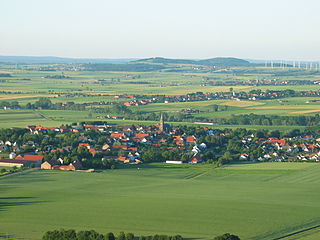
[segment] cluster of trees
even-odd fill
[[[294,125],[301,126],[312,126],[319,125],[320,117],[319,113],[313,116],[290,116],[268,115],[246,114],[244,115],[234,115],[229,118],[224,118],[214,119],[214,122],[215,121],[222,124],[233,125],[264,125],[268,126],[273,125],[281,125],[290,126]]]
[[[290,116],[268,115],[247,114],[241,115],[234,115],[228,118],[210,118],[198,117],[190,114],[186,114],[178,112],[172,113],[167,113],[165,119],[170,122],[176,122],[207,121],[212,121],[218,124],[227,125],[259,125],[270,126],[272,125],[277,126],[281,125],[288,126],[296,125],[297,126],[314,126],[319,125],[320,119],[320,115],[316,114],[313,116]],[[126,115],[126,119],[139,120],[150,120],[155,121],[159,120],[159,113],[148,113],[136,112],[130,115]],[[213,105],[213,111],[227,110],[227,108],[220,109],[218,105]]]
[[[99,113],[117,114],[131,114],[132,112],[128,107],[123,105],[124,104],[115,104],[102,108],[93,108],[94,112]]]
[[[64,75],[63,73],[60,75],[49,75],[45,76],[45,78],[52,79],[67,79],[71,77]]]
[[[12,102],[8,101],[1,101],[0,104],[0,108],[6,107],[15,108],[21,108],[21,107],[18,102],[19,101],[10,101]]]
[[[160,113],[156,113],[152,112],[153,113],[148,113],[137,111],[134,112],[134,113],[127,116],[126,117],[126,118],[134,120],[143,120],[158,121],[160,117]],[[173,122],[190,121],[194,118],[193,116],[189,114],[185,114],[180,112],[170,112],[168,113],[163,113],[166,120],[166,121]]]
[[[11,169],[7,169],[3,168],[0,170],[0,175],[3,174],[9,173],[13,173],[19,171],[19,168],[15,166],[14,165]]]
[[[149,146],[141,148],[141,152],[143,152],[142,157],[141,156],[142,161],[147,163],[150,162],[162,162],[167,160],[178,161],[182,161],[187,163],[190,159],[192,154],[189,152],[185,152],[187,151],[177,148],[175,148],[171,150],[167,150],[166,148],[162,148]]]
[[[80,231],[76,232],[75,230],[71,229],[67,230],[63,229],[60,230],[48,231],[43,235],[42,240],[115,240],[116,238],[112,232],[108,233],[105,235],[99,233],[93,230],[86,231]],[[133,238],[130,238],[126,239],[126,238],[123,240],[133,240]],[[117,239],[121,240],[118,238],[117,238]]]
[[[59,158],[63,159],[65,165],[77,160],[81,162],[84,168],[105,169],[115,169],[116,167],[116,163],[114,159],[112,158],[108,158],[103,160],[101,159],[105,156],[102,152],[98,152],[95,156],[92,155],[86,147],[77,147],[79,148],[75,148],[70,151],[65,150],[59,151],[50,152],[44,156],[44,161],[51,160],[55,160],[56,162]]]
[[[85,109],[85,104],[78,104],[71,102],[66,104],[60,103],[53,103],[50,99],[46,98],[40,98],[39,100],[34,103],[27,103],[26,105],[26,109],[37,109],[41,108],[41,109],[60,110],[69,110],[84,111]]]
[[[116,236],[111,232],[104,234],[99,233],[94,230],[84,231],[80,231],[76,232],[75,230],[71,229],[67,230],[63,229],[59,230],[49,231],[43,235],[42,240],[132,240],[137,239],[134,235],[133,233],[127,233],[121,232]],[[172,236],[165,235],[161,235],[155,234],[157,235],[149,236],[141,236],[140,235],[139,240],[183,240],[182,236],[178,235]]]

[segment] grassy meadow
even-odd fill
[[[315,163],[261,163],[230,165],[215,170],[208,165],[194,166],[186,165],[178,166],[159,164],[150,164],[94,173],[45,171],[37,170],[14,176],[0,178],[0,236],[9,235],[10,239],[40,239],[45,231],[59,228],[92,229],[102,232],[112,231],[116,233],[120,231],[134,232],[136,235],[160,233],[167,234],[180,234],[187,238],[208,239],[219,234],[230,232],[238,235],[243,239],[260,240],[264,239],[268,240],[320,224],[320,207],[318,203],[320,196],[318,189],[320,181],[320,165]],[[308,238],[295,238],[314,240],[320,235],[318,230],[308,232]]]

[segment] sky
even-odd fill
[[[157,57],[201,59],[216,57],[236,57],[248,59],[268,59],[320,61],[320,33],[319,29],[320,19],[320,0],[194,0],[21,0],[0,0],[0,55],[23,56],[46,56],[100,58],[134,58]]]

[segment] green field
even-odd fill
[[[129,100],[125,98],[115,98],[115,95],[127,94],[134,95],[182,95],[197,92],[218,92],[229,91],[231,87],[236,92],[258,89],[267,90],[281,90],[290,89],[298,91],[319,90],[320,86],[316,84],[312,85],[276,86],[249,86],[243,85],[239,86],[214,86],[206,85],[206,80],[224,83],[225,81],[262,80],[312,80],[316,81],[320,80],[320,74],[301,69],[298,73],[278,68],[270,69],[262,67],[250,67],[223,69],[211,72],[198,72],[190,69],[185,72],[170,72],[166,71],[148,72],[122,72],[100,71],[77,71],[59,70],[51,72],[41,71],[38,65],[10,65],[0,64],[0,72],[10,73],[12,77],[0,77],[0,102],[9,101],[17,101],[22,106],[35,102],[41,97],[48,97],[54,103],[64,103],[68,102],[83,103],[98,103],[92,107],[105,107],[98,102],[123,102]],[[260,114],[293,116],[304,115],[314,115],[320,113],[320,103],[308,103],[309,100],[313,100],[317,97],[306,98],[304,97],[273,100],[243,101],[227,100],[219,100],[192,102],[162,103],[151,104],[135,107],[129,109],[146,113],[157,112],[179,112],[184,109],[200,110],[200,113],[193,113],[194,117],[207,119],[224,118],[239,114]],[[57,126],[74,122],[93,120],[97,120],[96,116],[104,117],[108,114],[93,114],[89,119],[90,106],[87,106],[86,111],[81,112],[69,111],[41,111],[44,117],[30,110],[12,111],[0,110],[0,128],[11,127],[39,124],[47,126]],[[48,75],[62,75],[68,77],[63,79],[47,78]],[[214,111],[213,105],[219,105],[219,111]],[[265,128],[273,128],[277,126],[265,126]],[[126,124],[122,120],[117,123]],[[62,67],[67,65],[56,65]],[[182,123],[188,125],[191,123]]]
[[[209,239],[216,235],[228,232],[238,235],[243,239],[271,239],[320,224],[319,188],[320,178],[320,165],[315,163],[261,163],[233,165],[215,169],[209,165],[195,166],[186,165],[178,166],[158,164],[144,165],[126,168],[95,173],[62,172],[37,170],[0,179],[0,235],[4,236],[8,235],[13,239],[39,239],[45,231],[59,228],[94,229],[100,232],[132,231],[137,235],[158,233],[169,234],[180,234],[187,238]],[[320,233],[316,230],[308,232],[308,238],[295,238],[313,240],[318,239]]]
[[[0,128],[4,128],[19,127],[23,128],[29,125],[41,125],[47,127],[58,127],[64,124],[78,123],[84,121],[91,121],[104,120],[110,123],[121,125],[127,125],[138,124],[151,125],[159,122],[157,121],[144,121],[115,119],[97,119],[96,116],[102,115],[93,113],[91,118],[88,117],[88,112],[74,111],[45,110],[39,111],[42,115],[42,116],[31,110],[0,110]],[[272,130],[277,129],[281,130],[298,129],[296,128],[304,129],[304,126],[275,126],[253,125],[212,125],[214,126],[207,125],[203,125],[195,124],[191,122],[168,122],[170,125],[177,126],[185,125],[190,126],[194,126],[207,127],[217,129],[223,129],[227,128],[234,129],[238,128],[257,129],[268,129]],[[45,116],[46,118],[42,117]]]

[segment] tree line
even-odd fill
[[[174,236],[166,235],[161,235],[157,234],[150,236],[143,236],[137,237],[132,233],[127,233],[121,232],[116,236],[111,232],[104,234],[99,233],[94,230],[75,231],[74,229],[64,230],[66,229],[60,229],[62,230],[58,230],[48,231],[43,235],[42,240],[139,240],[183,240],[183,237],[180,235],[172,235]]]

